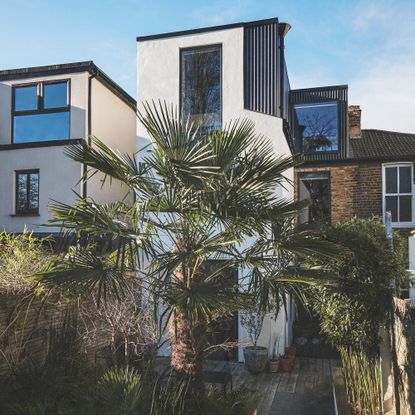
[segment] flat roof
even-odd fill
[[[274,17],[274,18],[253,21],[247,22],[241,22],[230,24],[216,26],[212,26],[200,28],[178,31],[156,34],[144,36],[139,36],[136,38],[137,42],[159,39],[181,36],[209,32],[232,29],[240,27],[244,27],[252,25],[266,24],[273,23],[278,23],[278,18]]]
[[[92,61],[83,61],[79,62],[76,62],[60,64],[40,66],[19,68],[13,69],[0,70],[0,81],[21,79],[54,75],[67,74],[83,72],[87,72],[99,80],[121,99],[134,109],[136,108],[136,100],[132,97],[120,86],[107,75]]]

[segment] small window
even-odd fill
[[[409,224],[413,222],[413,169],[412,164],[402,164],[398,165],[384,165],[384,213],[391,211],[392,222],[396,224]]]
[[[17,86],[13,88],[14,99],[13,116],[13,143],[21,143],[60,140],[65,140],[70,138],[70,112],[69,95],[68,91],[69,87],[69,81],[51,82],[52,83],[41,82],[35,85],[29,85]]]
[[[58,112],[56,113],[50,113],[26,115],[15,117],[14,122],[14,142],[18,143],[42,141],[64,140],[69,138],[69,112]]]
[[[221,93],[221,45],[215,45],[213,46],[201,47],[181,50],[181,82],[180,89],[181,111],[184,122],[188,121],[199,127],[203,130],[215,130],[221,128],[221,116],[222,112]]]
[[[43,99],[44,109],[63,108],[67,107],[68,103],[68,87],[67,82],[62,82],[58,83],[44,84],[43,89]]]
[[[39,170],[27,170],[25,171],[20,171],[16,172],[16,214],[38,214],[39,210]]]
[[[339,151],[339,135],[337,102],[328,102],[326,103],[320,103],[300,104],[295,106],[295,111],[302,139],[302,149],[304,153],[312,153],[334,151]]]
[[[34,111],[38,109],[38,84],[32,85],[19,87],[15,88],[14,109],[15,112],[22,111]]]
[[[300,213],[299,218],[299,223],[309,223],[313,222],[322,223],[330,223],[330,197],[329,172],[320,172],[318,173],[302,173],[299,177],[299,200],[310,199],[310,206]]]

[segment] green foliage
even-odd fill
[[[294,226],[297,213],[308,203],[281,199],[277,196],[280,188],[289,185],[285,172],[302,162],[297,157],[278,156],[270,140],[257,134],[251,121],[239,120],[229,123],[223,130],[201,133],[194,125],[184,122],[177,110],[162,103],[144,103],[139,118],[152,141],[152,149],[141,149],[139,155],[124,155],[110,148],[96,138],[69,146],[66,151],[72,159],[87,166],[86,181],[98,171],[105,181],[118,180],[136,200],[132,205],[122,202],[101,205],[88,198],[82,198],[72,205],[55,202],[51,206],[54,217],[51,224],[70,234],[76,247],[70,251],[64,260],[51,263],[47,270],[36,274],[39,282],[48,288],[59,287],[78,294],[96,294],[98,299],[113,296],[122,298],[126,274],[136,273],[148,299],[154,302],[156,308],[163,304],[161,327],[168,321],[173,355],[181,356],[173,361],[176,369],[189,377],[194,386],[178,388],[186,394],[201,387],[201,365],[197,364],[197,377],[192,371],[196,362],[203,362],[205,350],[205,330],[218,315],[225,316],[243,308],[246,299],[253,295],[259,300],[261,312],[277,311],[289,293],[299,294],[306,285],[320,283],[325,276],[324,272],[293,266],[297,261],[313,255],[331,258],[339,253],[336,246],[319,238],[312,230]],[[241,268],[245,268],[247,284],[243,287],[230,286],[228,277]],[[208,269],[207,262],[212,259],[221,261],[221,267]],[[180,350],[185,345],[193,344],[186,351]]]
[[[96,400],[98,407],[102,408],[102,414],[115,415],[137,415],[146,412],[142,411],[143,401],[143,388],[141,376],[132,368],[126,367],[112,369],[106,372],[98,382]]]
[[[337,225],[327,231],[326,238],[344,247],[344,255],[330,262],[329,267],[340,276],[338,286],[335,290],[327,288],[314,288],[313,308],[320,317],[322,330],[334,346],[339,350],[349,399],[356,414],[379,415],[380,389],[379,360],[379,330],[381,326],[388,323],[392,310],[393,282],[402,285],[409,278],[406,270],[405,245],[399,234],[395,233],[392,247],[385,235],[385,230],[381,221],[376,218],[366,220],[354,218],[348,222]]]
[[[378,357],[368,354],[363,350],[351,347],[340,347],[339,350],[342,363],[346,389],[349,400],[352,404],[355,415],[379,415],[381,405],[380,384],[381,380],[380,371],[380,361]]]
[[[366,220],[354,218],[348,222],[337,225],[327,231],[326,238],[344,247],[344,255],[329,263],[330,268],[340,276],[337,290],[324,288],[315,290],[315,298],[314,307],[321,318],[323,331],[336,347],[347,346],[359,347],[374,354],[378,352],[380,325],[386,322],[389,316],[393,292],[391,287],[394,280],[400,283],[408,278],[402,238],[395,234],[393,249],[386,238],[384,226],[379,219],[375,218]]]
[[[32,233],[24,229],[22,234],[15,235],[4,231],[0,233],[0,292],[15,293],[24,292],[30,290],[33,286],[33,281],[27,277],[35,273],[41,271],[52,257],[51,248],[49,244],[50,240],[46,238],[41,239],[34,237]]]

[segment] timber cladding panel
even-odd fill
[[[41,364],[45,361],[50,343],[50,337],[53,331],[61,326],[68,312],[77,312],[78,306],[65,300],[61,301],[55,297],[45,301],[42,297],[27,295],[0,294],[0,377],[10,373],[10,368],[16,365],[32,362]],[[84,347],[83,351],[89,359],[94,359],[95,351],[100,349],[110,341],[106,338],[100,338]]]
[[[301,173],[318,172],[329,172],[330,178],[330,197],[331,223],[334,224],[346,221],[355,216],[362,218],[369,218],[375,215],[382,216],[382,165],[379,163],[358,163],[352,164],[312,167],[301,167],[295,169],[295,196],[298,201],[298,178]]]

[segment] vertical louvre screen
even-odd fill
[[[278,114],[278,45],[278,22],[273,23],[245,26],[244,32],[244,108],[250,110],[260,112],[265,114],[277,116]]]

